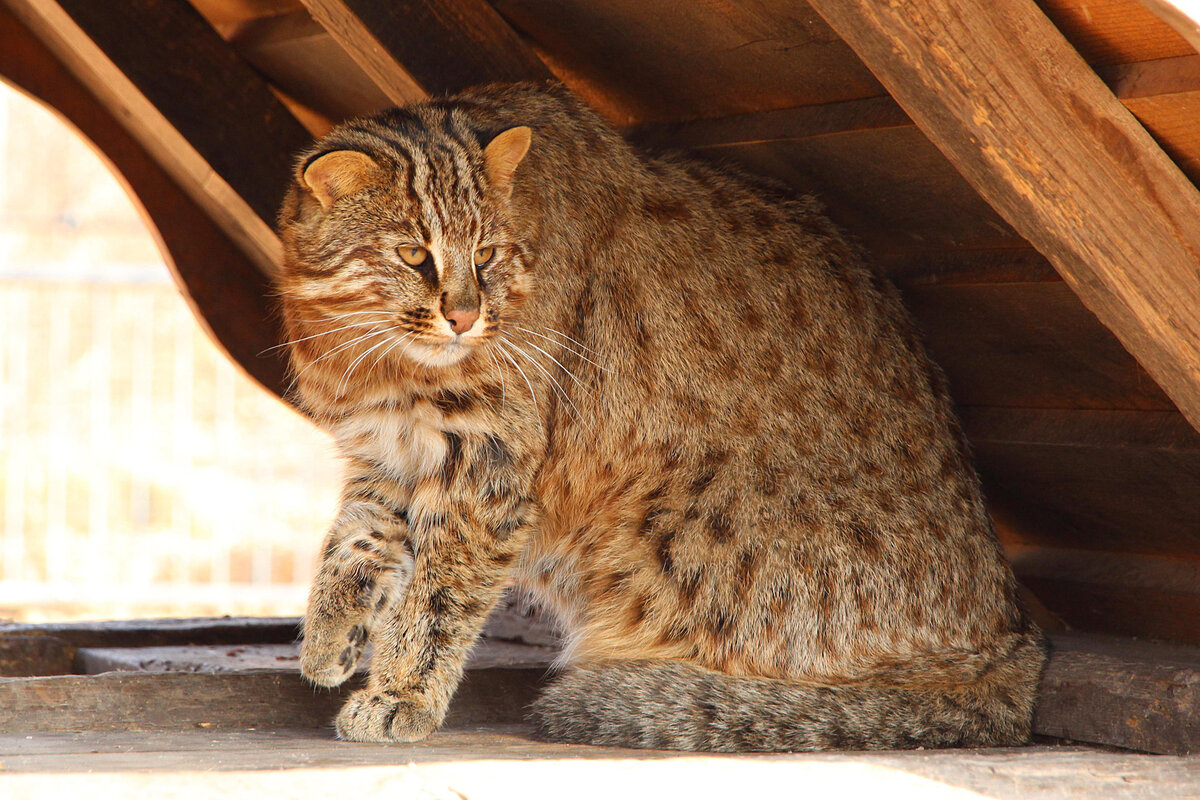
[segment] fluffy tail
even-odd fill
[[[542,736],[551,741],[642,748],[731,752],[848,749],[896,749],[1019,745],[1028,741],[1035,695],[1046,653],[1039,633],[1013,635],[989,653],[937,657],[900,663],[866,679],[834,684],[733,676],[674,661],[616,661],[577,667],[549,686],[531,710]]]

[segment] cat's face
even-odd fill
[[[485,147],[443,131],[399,141],[374,141],[364,136],[341,141],[336,138],[305,161],[283,211],[281,229],[287,256],[282,285],[290,337],[311,361],[338,348],[372,366],[400,357],[430,368],[456,364],[486,346],[529,292],[525,252],[509,228],[509,203],[513,174],[530,145],[529,129],[516,127],[498,135]]]

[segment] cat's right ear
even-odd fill
[[[336,200],[359,191],[370,183],[379,165],[365,154],[354,150],[338,150],[323,154],[310,161],[304,168],[302,174],[303,183],[320,203],[324,209],[328,209]]]

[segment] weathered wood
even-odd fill
[[[353,678],[339,690],[316,690],[293,670],[255,670],[216,673],[140,672],[111,672],[99,675],[0,679],[0,734],[56,733],[91,730],[177,730],[191,727],[232,728],[327,727],[348,693],[361,685],[361,678]],[[507,722],[521,719],[545,672],[535,668],[487,668],[469,671],[454,698],[446,721],[451,727]]]
[[[1181,755],[1200,752],[1200,649],[1179,647],[1159,647],[1129,640],[1075,635],[1051,637],[1052,653],[1042,680],[1034,724],[1035,733],[1158,753]]]
[[[47,636],[60,640],[75,648],[98,647],[146,647],[179,645],[288,643],[296,640],[300,631],[300,618],[276,617],[224,617],[220,618],[201,618],[122,620],[115,621],[29,624],[11,623],[0,624],[0,639],[12,636]]]
[[[0,74],[66,117],[102,152],[129,187],[134,199],[156,232],[173,275],[201,325],[249,375],[277,394],[283,390],[286,364],[279,350],[260,355],[279,340],[275,316],[269,302],[270,283],[259,267],[164,170],[106,107],[8,10],[0,6]]]
[[[377,0],[303,0],[307,8],[395,104],[403,104],[427,95],[457,91],[478,84],[496,81],[542,80],[552,78],[550,71],[485,0],[405,0],[401,2],[381,2]]]
[[[0,677],[19,677],[69,674],[73,672],[75,650],[60,639],[48,636],[0,636]]]
[[[1062,799],[1133,800],[1193,797],[1200,787],[1200,766],[1195,759],[1142,755],[1081,747],[1034,747],[991,750],[719,755],[641,751],[535,743],[522,730],[490,728],[438,732],[425,742],[402,745],[349,744],[331,741],[312,731],[196,731],[173,733],[113,733],[0,740],[0,791],[11,800],[36,800],[58,796],[210,798],[365,796],[451,800],[538,800],[664,797],[723,798],[746,793],[746,787],[799,787],[812,796],[887,797],[902,800],[1058,800]]]
[[[299,671],[299,642],[283,644],[266,644],[182,646],[80,648],[76,655],[76,673],[95,674],[113,671],[182,672],[227,672],[259,669]],[[560,651],[556,648],[515,643],[484,638],[473,649],[467,664],[468,669],[496,668],[547,668]],[[366,672],[373,653],[369,644],[358,666],[358,672]],[[0,645],[7,640],[0,637]]]
[[[271,225],[290,174],[292,154],[311,138],[269,89],[185,0],[148,0],[102,5],[84,0],[2,0],[122,124],[184,190],[262,271],[272,274],[282,253]]]
[[[1087,305],[1145,367],[1193,424],[1200,423],[1200,195],[1031,1],[1017,0],[998,5],[969,0],[929,0],[890,5],[844,0],[815,0],[813,4],[871,67],[898,101],[978,191],[1050,260]]]

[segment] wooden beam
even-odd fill
[[[395,104],[404,104],[431,94],[455,92],[477,84],[500,81],[545,80],[554,76],[486,0],[302,0],[314,18],[321,23]]]
[[[282,251],[271,226],[289,179],[293,155],[312,139],[256,73],[252,71],[186,0],[131,0],[119,3],[96,3],[89,0],[2,0],[164,167],[172,177],[248,255],[264,272],[273,273]]]
[[[1030,0],[991,3],[980,0],[918,0],[885,5],[868,0],[814,0],[813,6],[850,43],[905,110],[991,205],[1050,260],[1084,302],[1140,361],[1194,425],[1200,428],[1200,194]]]
[[[250,20],[232,29],[229,39],[239,55],[261,73],[268,76],[273,86],[308,107],[316,110],[336,122],[348,118],[370,114],[392,105],[388,97],[362,69],[359,65],[307,11],[301,9],[295,12]]]
[[[76,79],[39,39],[5,8],[0,5],[0,74],[66,117],[106,157],[149,222],[180,289],[201,324],[216,342],[253,378],[278,395],[283,390],[286,367],[284,356],[277,349],[264,358],[260,354],[279,340],[278,328],[270,301],[270,283],[262,269],[218,227],[201,206],[194,201],[86,86]]]

